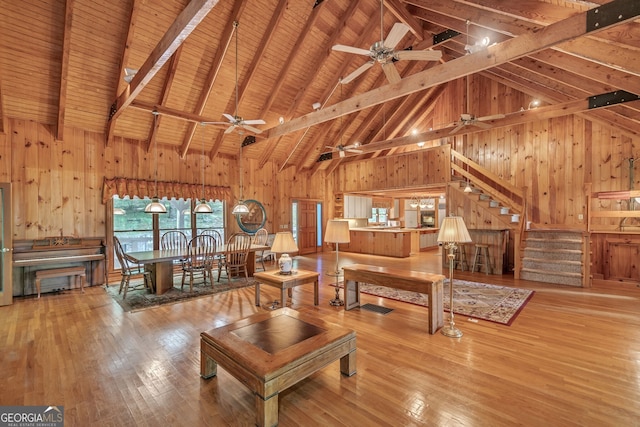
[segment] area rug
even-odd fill
[[[149,293],[146,289],[134,290],[128,290],[126,300],[118,293],[120,282],[112,283],[106,287],[107,293],[122,307],[125,312],[133,312],[168,304],[174,304],[197,298],[243,288],[255,285],[255,281],[250,278],[247,282],[244,278],[238,279],[234,279],[229,283],[225,278],[219,282],[214,282],[213,288],[208,280],[206,286],[200,281],[194,282],[192,292],[189,288],[188,283],[185,283],[184,290],[180,290],[181,284],[181,276],[177,274],[174,278],[174,286],[165,293],[160,295]],[[143,280],[139,279],[134,283],[141,285]]]
[[[455,279],[454,284],[454,314],[465,316],[510,326],[517,316],[534,294],[534,291],[525,289],[500,286]],[[363,283],[359,286],[362,293],[428,307],[428,296],[425,294],[400,290],[387,287]],[[449,280],[445,279],[444,285],[443,300],[444,310],[448,312],[450,307],[449,300]],[[341,288],[342,283],[338,283]]]

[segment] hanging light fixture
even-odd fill
[[[427,206],[427,202],[426,200],[421,198],[419,201],[419,205],[420,209],[425,209]]]
[[[158,156],[158,148],[157,137],[155,143],[155,184],[154,195],[151,202],[145,208],[145,213],[156,214],[167,213],[166,206],[160,202],[157,193],[158,164],[157,158]],[[154,116],[154,123],[153,121],[154,130],[157,126],[157,118],[159,113],[155,109],[152,113]]]
[[[234,206],[232,210],[232,215],[241,215],[248,214],[249,210],[243,199],[243,179],[242,156],[242,141],[240,145],[239,156],[239,171],[240,175],[239,179],[240,193],[240,197],[238,201]]]
[[[416,209],[419,205],[420,202],[419,201],[416,195],[413,195],[410,200],[409,203],[410,207],[414,209]]]
[[[201,154],[202,168],[201,166],[202,174],[201,176],[202,180],[202,197],[198,203],[195,207],[193,211],[194,214],[207,213],[213,213],[211,206],[207,202],[205,198],[205,167],[204,163],[205,159],[204,152],[204,144],[205,140],[204,131],[204,125],[202,122],[202,156]]]
[[[469,182],[467,182],[466,186],[463,191],[465,193],[469,193],[473,192],[473,191],[472,187],[471,187]]]

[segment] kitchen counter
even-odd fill
[[[420,233],[421,229],[415,229],[395,227],[376,226],[372,227],[350,228],[350,244],[340,244],[340,249],[349,252],[377,255],[396,257],[408,257],[417,254],[420,249]]]

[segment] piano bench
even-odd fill
[[[53,269],[39,270],[35,272],[35,283],[37,291],[38,298],[40,298],[41,283],[41,279],[53,278],[69,276],[73,276],[76,281],[80,277],[80,284],[81,290],[84,294],[84,283],[86,278],[86,274],[85,267],[68,267],[66,268],[57,268]]]

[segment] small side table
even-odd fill
[[[333,271],[335,272],[330,272],[326,273],[327,276],[336,278],[335,279],[335,298],[329,301],[330,305],[335,306],[342,306],[345,304],[343,300],[341,298],[340,300],[339,289],[340,291],[339,285],[340,277],[344,275],[342,271]]]
[[[319,273],[313,271],[301,270],[295,270],[289,275],[281,275],[277,269],[273,271],[254,273],[254,278],[257,282],[255,286],[255,302],[256,306],[260,306],[260,285],[262,284],[275,287],[281,289],[281,303],[282,307],[286,307],[287,289],[289,292],[291,296],[291,288],[308,283],[314,283],[314,305],[319,305],[318,288],[318,283]]]

